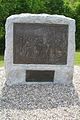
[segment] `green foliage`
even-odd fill
[[[47,2],[45,2],[45,5],[47,10],[49,14],[62,14],[64,11],[64,4],[63,0],[47,0]]]
[[[76,2],[74,5],[75,14],[76,26],[76,48],[79,49],[80,49],[80,2]]]
[[[5,26],[6,18],[13,14],[28,13],[35,13],[37,14],[42,13],[55,14],[64,15],[75,19],[76,21],[76,48],[79,49],[80,47],[80,32],[79,34],[80,30],[80,4],[79,0],[0,0],[0,54],[3,54],[4,53],[5,35]]]

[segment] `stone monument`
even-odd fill
[[[74,67],[75,47],[75,20],[61,15],[57,15],[39,14],[21,14],[19,15],[13,15],[7,18],[6,25],[6,38],[5,57],[5,65],[6,81],[7,85],[20,84],[37,83],[41,84],[46,83],[51,83],[68,84],[72,83],[73,73]]]

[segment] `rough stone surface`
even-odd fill
[[[74,75],[73,84],[68,85],[64,85],[54,84],[56,85],[50,84],[43,84],[45,85],[37,84],[17,85],[9,86],[5,85],[6,82],[4,70],[3,68],[1,69],[0,67],[0,120],[80,120],[80,67],[76,66],[74,68]]]
[[[66,84],[70,84],[72,81],[73,73],[73,69],[75,53],[75,20],[64,16],[58,15],[53,15],[41,14],[35,15],[37,14],[22,14],[18,15],[13,15],[7,18],[6,25],[6,42],[5,59],[4,57],[5,63],[5,68],[7,83],[8,85],[17,84],[25,84],[26,74],[26,70],[51,70],[55,71],[54,79],[54,83]],[[67,61],[67,65],[54,65],[44,64],[46,65],[42,64],[13,64],[13,23],[40,23],[57,24],[64,24],[69,26],[68,33],[68,47],[67,54],[68,52]]]

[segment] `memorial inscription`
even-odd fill
[[[54,73],[56,72],[52,71],[45,71],[33,70],[29,70],[27,71],[26,72],[26,81],[29,82],[53,82],[54,80]]]
[[[68,39],[68,25],[56,24],[49,24],[31,23],[14,23],[13,28],[13,63],[16,64],[58,64],[56,65],[63,64],[67,64],[67,57]]]

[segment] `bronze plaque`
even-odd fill
[[[45,71],[33,70],[30,70],[26,71],[26,82],[53,82],[54,78],[54,71]]]
[[[68,39],[68,25],[56,24],[49,24],[31,23],[14,23],[13,28],[13,63],[16,64],[47,64],[62,65],[67,64],[67,57]]]

